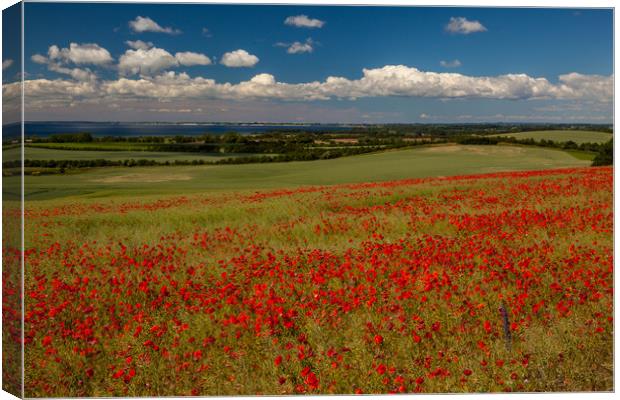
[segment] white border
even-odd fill
[[[338,5],[365,6],[411,6],[420,7],[429,6],[452,7],[499,7],[504,8],[521,7],[586,8],[613,8],[614,18],[614,74],[617,57],[616,46],[618,42],[618,34],[615,28],[615,2],[608,0],[524,0],[518,1],[478,0],[474,2],[466,0],[424,0],[420,2],[409,0],[390,0],[383,2],[376,0],[316,0],[312,1],[286,0],[227,0],[184,0],[180,1],[170,0],[150,0],[116,1],[90,1],[90,3],[164,3],[187,4],[255,4],[323,6]],[[396,395],[400,398],[428,400],[435,399],[439,396],[461,397],[469,399],[485,398],[519,400],[540,397],[551,400],[562,399],[572,400],[579,399],[616,399],[615,393],[541,393],[531,394],[501,394],[435,395]],[[619,358],[616,349],[617,334],[614,338],[614,384],[618,384],[619,372]],[[22,74],[24,70],[24,36],[23,27],[25,16],[22,2]],[[617,332],[616,315],[615,311],[618,310],[618,296],[614,297],[614,332]],[[618,91],[618,83],[614,78],[614,128],[616,119],[615,96]],[[12,0],[0,0],[0,4],[3,9],[17,3]],[[4,391],[0,391],[0,400],[16,398]],[[615,256],[617,248],[616,232],[614,228],[614,269],[617,265]],[[23,136],[24,106],[23,85],[22,88],[22,138]],[[394,396],[363,396],[369,398],[387,400]],[[344,400],[352,400],[360,397],[343,395],[337,397]],[[614,158],[619,161],[620,150],[614,145]],[[234,399],[247,400],[256,400],[257,397],[241,396]],[[618,209],[620,202],[618,198],[614,195],[614,211]],[[63,3],[89,3],[88,1],[62,0]],[[618,213],[614,212],[614,227],[618,225],[619,218]],[[615,173],[614,167],[614,193],[619,178]],[[266,399],[278,399],[283,396],[260,396]],[[318,399],[326,396],[304,396],[309,399]],[[23,196],[23,167],[22,170],[22,208],[24,207]],[[27,2],[55,2],[46,0],[30,0]],[[614,289],[617,285],[617,276],[614,272]],[[24,221],[22,217],[22,245],[24,238],[23,225]],[[170,397],[167,399],[186,399],[186,397]],[[145,397],[141,399],[159,399],[155,397]],[[23,139],[22,141],[22,164],[23,162]],[[22,348],[22,370],[23,368],[23,346]],[[23,292],[23,273],[22,275],[22,294]],[[215,399],[225,397],[209,397]],[[0,185],[3,180],[0,175]],[[22,310],[22,325],[23,323],[23,308]],[[0,163],[2,158],[0,153]],[[0,383],[2,378],[0,373]]]

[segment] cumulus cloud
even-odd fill
[[[56,45],[50,46],[48,50],[48,58],[53,61],[68,63],[70,62],[78,65],[80,64],[103,65],[111,63],[114,60],[108,50],[94,43],[88,43],[82,44],[74,43],[70,43],[69,48],[60,48]]]
[[[58,64],[51,63],[48,66],[48,70],[62,74],[68,75],[75,79],[79,81],[93,81],[97,79],[97,75],[88,68],[84,69],[78,68],[70,68],[64,67]]]
[[[129,22],[129,25],[132,30],[137,33],[150,32],[154,32],[170,34],[178,34],[182,32],[180,30],[169,27],[164,27],[160,26],[157,22],[148,17],[137,16],[135,19]]]
[[[96,84],[91,81],[73,81],[57,79],[56,80],[40,79],[24,81],[26,97],[25,98],[26,104],[33,109],[41,109],[50,106],[54,106],[65,107],[77,101],[88,101],[98,96]],[[21,96],[21,82],[16,82],[3,85],[3,100],[9,101],[14,98]]]
[[[280,42],[275,43],[274,46],[287,48],[287,54],[295,54],[310,53],[314,51],[314,47],[315,43],[311,38],[307,38],[305,42],[300,42],[296,41],[292,43]]]
[[[260,74],[247,81],[236,84],[226,83],[218,83],[214,80],[199,77],[192,78],[185,74],[166,73],[150,79],[119,81],[107,87],[123,87],[122,93],[128,93],[135,89],[135,94],[150,95],[156,98],[193,97],[208,97],[228,99],[266,98],[288,100],[323,100],[335,98],[349,98],[396,96],[413,97],[451,98],[524,99],[596,99],[600,101],[612,101],[612,77],[571,74],[560,76],[560,84],[553,84],[544,78],[533,78],[523,74],[510,74],[491,77],[476,77],[453,73],[441,73],[421,71],[415,68],[398,65],[372,69],[364,69],[361,79],[352,80],[342,77],[329,77],[323,82],[317,81],[291,84],[277,81],[272,74]]]
[[[573,72],[574,73],[564,74],[559,76],[558,92],[565,98],[582,99],[600,99],[598,98],[606,99],[605,102],[611,102],[613,99],[613,75],[608,76],[594,75],[586,75]]]
[[[285,19],[284,24],[291,26],[305,28],[321,28],[325,25],[325,21],[317,19],[312,19],[305,15],[299,15],[295,16],[290,16]]]
[[[249,82],[261,85],[275,85],[276,83],[275,77],[273,75],[265,73],[264,73],[254,76]]]
[[[127,52],[155,52],[162,53],[152,59],[159,61],[148,65],[149,74],[144,74],[144,60],[150,59],[144,53],[140,64],[127,65],[129,72],[142,74],[134,79],[123,76],[116,80],[101,80],[89,79],[88,70],[75,71],[69,68],[64,73],[73,76],[75,80],[64,80],[30,79],[25,81],[30,106],[39,106],[99,101],[103,104],[118,104],[122,101],[134,101],[145,99],[156,101],[189,101],[209,99],[224,100],[247,100],[258,99],[304,101],[394,96],[448,99],[465,98],[522,100],[548,99],[586,102],[596,104],[613,104],[613,76],[591,75],[572,73],[559,76],[557,84],[541,77],[533,77],[523,74],[509,74],[494,76],[471,76],[455,73],[421,71],[416,68],[400,65],[390,65],[380,68],[364,69],[361,76],[356,79],[332,76],[324,80],[301,83],[279,82],[273,75],[264,73],[255,76],[249,80],[237,83],[219,82],[205,77],[191,77],[187,74],[170,71],[155,75],[151,72],[163,68],[157,64],[163,58],[169,64],[177,63],[176,58],[161,49],[129,50]],[[3,93],[11,93],[11,85],[3,85]]]
[[[77,81],[95,81],[98,77],[93,71],[88,68],[78,68],[73,65],[79,65],[110,66],[113,60],[108,50],[96,44],[92,43],[83,44],[71,43],[68,48],[61,48],[57,45],[53,45],[48,48],[48,55],[35,54],[31,56],[31,60],[38,64],[47,65],[47,69],[50,71],[70,76]]]
[[[463,64],[457,59],[450,61],[441,60],[440,63],[440,65],[445,68],[454,68],[459,67]]]
[[[35,54],[31,56],[31,60],[36,63],[39,64],[47,64],[49,61],[50,60],[46,57],[40,54]]]
[[[191,52],[178,52],[174,55],[179,64],[184,66],[209,65],[212,63],[209,57],[205,56],[207,55]]]
[[[3,71],[10,67],[14,62],[12,59],[7,59],[2,62],[2,69]]]
[[[477,32],[482,32],[487,31],[487,28],[480,23],[480,22],[476,20],[472,21],[468,20],[464,17],[451,17],[449,23],[445,27],[445,31],[456,34],[461,34],[465,35]]]
[[[139,40],[133,41],[129,40],[125,42],[129,47],[135,50],[140,49],[147,50],[155,46],[152,42],[145,42],[141,40]]]
[[[141,47],[134,50],[128,50],[120,57],[118,67],[119,72],[122,76],[139,75],[151,76],[174,67],[185,66],[210,65],[212,62],[210,58],[203,54],[192,52],[177,52],[174,56],[166,50],[157,47],[145,48]]]
[[[296,54],[309,53],[313,52],[314,48],[313,46],[313,42],[311,38],[308,38],[304,43],[298,42],[294,42],[288,47],[287,52],[287,53],[292,54]]]
[[[135,50],[128,50],[120,57],[118,67],[120,75],[133,75],[137,74],[146,75],[152,75],[167,69],[178,65],[177,59],[166,50],[154,47],[149,49],[140,48]]]
[[[246,50],[240,49],[234,51],[225,53],[222,57],[220,63],[228,67],[252,67],[256,65],[259,61],[258,57],[249,53]]]

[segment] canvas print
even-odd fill
[[[3,10],[2,96],[3,248],[2,389],[19,397],[68,397],[545,392],[613,392],[613,332],[613,8],[525,8],[457,7],[23,2]]]

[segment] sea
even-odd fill
[[[126,137],[137,136],[172,136],[176,135],[195,136],[206,134],[219,134],[227,132],[236,132],[240,134],[253,134],[271,131],[289,131],[300,130],[316,132],[341,131],[345,132],[355,127],[359,127],[364,125],[346,124],[273,124],[251,123],[192,123],[140,122],[131,123],[123,122],[81,122],[77,121],[65,122],[28,122],[24,123],[26,137],[32,136],[43,137],[59,133],[89,133],[96,137],[111,136],[122,136]],[[2,134],[3,138],[18,138],[21,134],[20,124],[3,125]]]

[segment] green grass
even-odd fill
[[[580,160],[584,160],[591,161],[596,157],[596,153],[584,151],[576,150],[565,150],[565,153],[566,152],[572,156]]]
[[[85,149],[83,150],[98,149],[105,149],[113,151],[144,151],[149,150],[151,146],[160,144],[156,143],[145,143],[123,142],[88,142],[84,143],[74,142],[69,143],[31,143],[27,144],[27,147],[50,148],[65,149],[69,148],[78,150]]]
[[[21,146],[13,146],[9,147],[3,147],[2,152],[2,158],[3,162],[20,160],[21,158]]]
[[[214,161],[222,159],[249,155],[240,153],[230,154],[208,153],[168,152],[140,151],[121,151],[65,150],[41,148],[25,147],[25,159],[38,160],[89,160],[102,159],[111,160],[144,159],[161,161],[188,160],[197,160]],[[3,150],[3,157],[4,161],[19,159],[21,149],[17,148],[12,148],[7,150]]]
[[[593,143],[603,143],[613,138],[613,135],[605,132],[591,131],[563,130],[550,130],[548,131],[541,131],[521,132],[492,135],[492,136],[507,137],[514,137],[518,139],[533,139],[539,141],[543,139],[558,142],[563,142],[572,141],[578,144],[590,142]]]
[[[39,200],[69,196],[81,196],[95,198],[105,197],[178,194],[234,190],[251,190],[309,185],[325,185],[439,176],[450,176],[520,170],[533,170],[585,166],[589,165],[588,161],[578,159],[562,151],[542,148],[519,146],[470,146],[448,145],[384,152],[329,160],[302,162],[206,166],[153,167],[117,167],[94,169],[83,173],[67,176],[59,175],[27,176],[25,180],[25,194],[27,200]],[[8,182],[18,177],[5,177]]]

